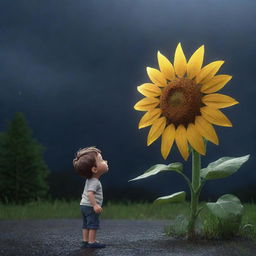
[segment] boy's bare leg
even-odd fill
[[[90,229],[89,232],[89,243],[94,243],[96,240],[96,234],[97,230],[93,229]]]
[[[82,231],[83,241],[87,241],[88,243],[89,239],[89,229],[82,229]]]

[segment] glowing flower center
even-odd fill
[[[195,121],[195,117],[200,114],[200,109],[203,105],[201,99],[202,95],[200,92],[200,86],[195,83],[195,81],[187,78],[178,78],[174,80],[167,86],[162,90],[162,94],[160,98],[160,106],[162,113],[167,119],[169,123],[174,123],[177,127],[180,123],[186,126],[190,123],[192,123]]]

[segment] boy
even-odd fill
[[[82,232],[83,236],[82,247],[93,248],[104,248],[106,244],[99,243],[96,239],[96,232],[99,227],[99,216],[102,211],[103,194],[102,189],[101,183],[99,180],[102,174],[106,173],[108,170],[108,166],[107,161],[103,160],[101,155],[101,151],[95,147],[88,147],[79,150],[76,154],[76,157],[73,161],[73,165],[76,171],[83,177],[87,178],[85,185],[80,204],[80,208],[82,213],[83,219],[83,223]]]

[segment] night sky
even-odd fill
[[[103,187],[127,187],[131,189],[142,187],[156,192],[161,196],[184,190],[185,184],[182,179],[173,173],[165,173],[132,184],[127,182],[155,164],[183,161],[175,146],[166,162],[161,156],[159,139],[149,147],[145,146],[149,127],[137,130],[138,123],[144,112],[134,111],[133,106],[142,96],[136,90],[137,86],[149,81],[146,72],[146,66],[157,68],[157,53],[158,49],[173,62],[174,51],[177,45],[181,41],[187,60],[200,45],[205,44],[205,54],[204,65],[216,60],[226,60],[219,73],[232,75],[233,79],[220,92],[236,98],[241,104],[222,110],[233,122],[233,128],[215,127],[220,140],[219,146],[208,143],[207,156],[203,158],[203,166],[223,156],[239,156],[251,154],[249,161],[234,175],[226,179],[209,182],[205,190],[209,193],[228,193],[234,189],[256,183],[255,156],[256,128],[255,107],[256,33],[255,17],[256,11],[256,2],[249,0],[175,0],[72,0],[16,1],[2,0],[0,4],[0,61],[1,65],[0,78],[0,129],[5,131],[8,120],[12,119],[15,112],[23,112],[33,132],[34,137],[46,148],[45,160],[51,171],[73,171],[72,162],[75,151],[81,147],[94,145],[102,150],[104,159],[108,159],[110,170],[102,179]],[[190,160],[185,165],[185,172],[190,173]]]

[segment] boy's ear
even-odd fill
[[[91,171],[94,173],[97,173],[97,168],[96,167],[92,167]]]

